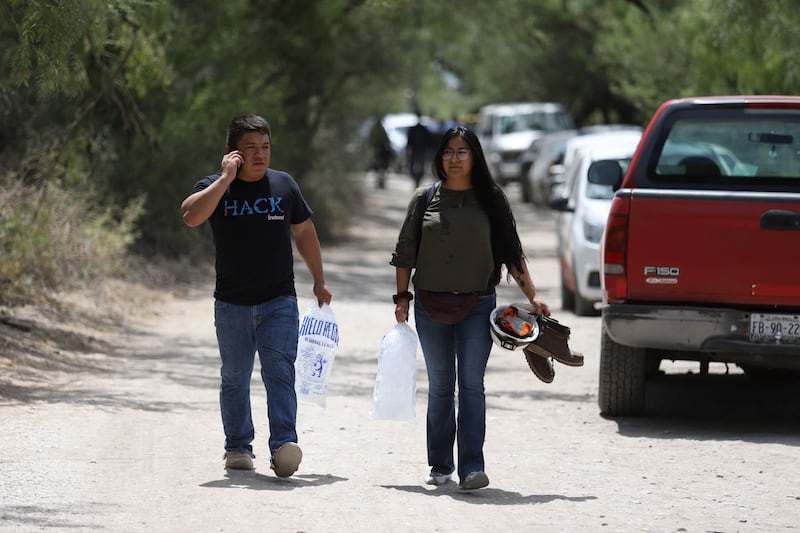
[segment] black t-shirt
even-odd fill
[[[295,295],[291,225],[301,223],[310,217],[312,212],[294,179],[287,173],[269,169],[263,178],[255,183],[234,179],[209,220],[216,249],[216,286],[214,294],[216,299],[233,304],[246,305],[258,304],[279,296]],[[217,173],[199,180],[193,187],[193,192],[202,191],[221,176]]]

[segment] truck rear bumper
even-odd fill
[[[762,343],[750,342],[749,337],[751,312],[727,308],[670,307],[641,305],[606,305],[602,309],[603,325],[609,336],[616,343],[633,347],[680,351],[702,352],[710,354],[771,355],[783,355],[796,356],[800,361],[800,344]]]

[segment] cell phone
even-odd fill
[[[241,168],[242,165],[240,164],[237,168],[236,175],[237,179],[239,176],[239,175]],[[229,146],[229,150],[228,153],[229,153],[236,150],[236,148],[230,148],[230,145],[227,146]]]

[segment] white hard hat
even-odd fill
[[[520,304],[511,304],[496,307],[490,315],[489,324],[491,337],[494,343],[501,348],[513,351],[518,347],[525,346],[536,340],[540,332],[537,316]]]

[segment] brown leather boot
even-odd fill
[[[529,367],[536,377],[546,383],[550,383],[553,381],[555,372],[551,359],[548,357],[544,357],[528,349],[533,345],[528,345],[523,350],[523,352]]]
[[[540,332],[539,337],[531,344],[527,347],[532,352],[544,358],[551,357],[557,361],[565,365],[578,367],[584,365],[584,356],[581,354],[570,349],[568,343],[570,332],[570,328],[549,317],[543,316],[538,317]]]

